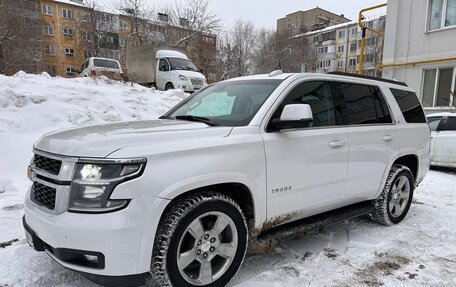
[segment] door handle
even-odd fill
[[[396,139],[396,137],[391,135],[387,135],[389,136],[384,136],[383,139],[384,141],[389,142],[387,141],[392,141]]]
[[[332,142],[329,142],[329,147],[334,148],[341,147],[345,145],[347,143],[344,141],[336,141]]]

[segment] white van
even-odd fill
[[[127,65],[129,76],[131,81],[147,86],[153,86],[160,90],[179,89],[191,93],[199,90],[207,85],[207,81],[205,77],[188,57],[184,52],[171,48],[162,48],[156,49],[153,44],[147,44],[142,46],[129,48],[127,51]]]

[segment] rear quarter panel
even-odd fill
[[[399,86],[394,86],[384,85],[382,87],[382,91],[390,106],[396,125],[396,130],[400,152],[399,156],[412,155],[416,155],[418,158],[418,174],[416,180],[417,184],[422,180],[429,169],[430,161],[430,146],[431,134],[430,129],[427,123],[407,123],[397,102],[390,90],[392,88],[406,90],[414,92],[413,90],[407,87]]]

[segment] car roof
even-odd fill
[[[268,74],[262,74],[246,76],[228,79],[223,82],[237,81],[248,80],[264,80],[273,79],[284,80],[291,77],[326,77],[330,76],[334,79],[342,81],[355,81],[360,83],[373,84],[385,84],[392,88],[396,88],[405,90],[410,91],[414,90],[403,83],[385,79],[372,77],[360,76],[355,74],[341,73],[284,73],[278,70]]]
[[[456,113],[452,112],[440,112],[442,113],[438,113],[428,114],[427,117],[440,117],[438,116],[443,117],[456,117]]]

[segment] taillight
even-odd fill
[[[95,70],[91,70],[91,74],[92,76],[96,76],[96,71]]]

